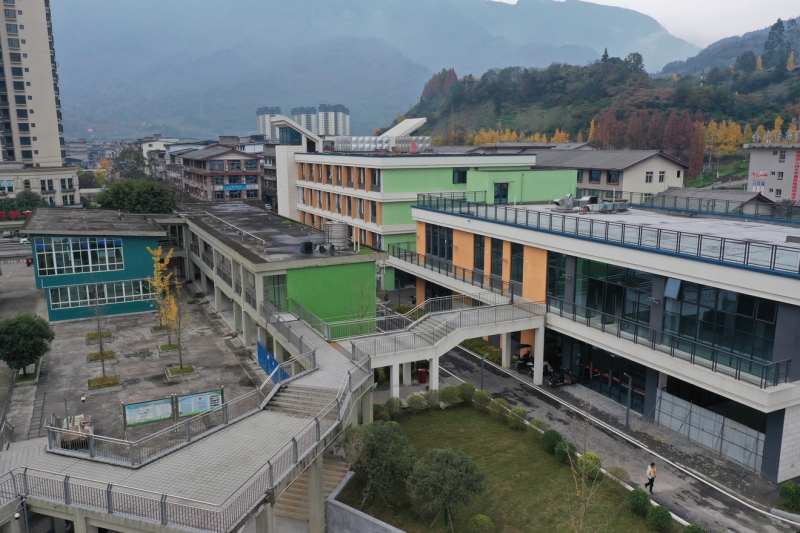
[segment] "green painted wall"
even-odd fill
[[[388,225],[415,224],[411,216],[411,206],[416,204],[416,201],[407,201],[403,202],[383,202],[383,212],[382,225]]]
[[[293,269],[286,271],[288,296],[301,304],[323,320],[342,319],[351,315],[370,317],[375,315],[376,284],[374,260],[369,262]]]
[[[395,290],[395,269],[392,267],[385,267],[385,273],[383,283],[383,289],[387,291],[391,291]]]
[[[383,171],[383,179],[382,192],[386,193],[409,192],[421,192],[455,190],[466,190],[466,184],[453,184],[453,168],[419,168],[417,169],[391,169]]]
[[[569,193],[575,194],[576,182],[576,174],[574,170],[528,170],[496,171],[472,170],[468,172],[467,186],[469,191],[487,191],[487,203],[494,203],[494,183],[509,183],[508,196],[508,203],[513,204],[516,196],[516,203],[551,201],[556,198],[564,196]]]
[[[384,249],[388,251],[388,245],[398,243],[409,243],[407,242],[416,243],[416,233],[403,233],[401,234],[396,234],[386,235],[383,237]]]

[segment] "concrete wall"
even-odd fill
[[[800,476],[800,405],[794,405],[785,409],[783,425],[783,438],[781,444],[781,452],[778,472],[777,481],[781,482],[795,477]]]
[[[797,200],[792,195],[793,182],[797,179],[795,170],[795,166],[800,150],[797,144],[780,146],[778,145],[761,148],[751,148],[747,190],[753,192],[760,192],[765,196],[773,201],[788,200]],[[782,151],[786,152],[784,162],[780,162],[780,155]],[[776,195],[779,188],[782,195]],[[764,187],[760,186],[760,182],[765,182]],[[783,173],[782,179],[779,173]]]
[[[335,499],[346,486],[354,475],[354,472],[348,472],[343,480],[331,494],[326,501],[326,533],[404,533],[403,531],[344,504]]]

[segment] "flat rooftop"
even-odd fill
[[[72,208],[38,208],[23,225],[20,231],[28,234],[51,235],[82,235],[131,236],[165,236],[166,232],[151,221],[152,215],[141,215],[120,213],[112,210],[107,210]]]
[[[216,204],[208,204],[184,205],[180,210],[180,214],[185,214],[190,221],[220,239],[228,246],[255,263],[290,261],[331,258],[331,254],[316,251],[316,246],[325,242],[323,232],[250,205],[242,203]],[[351,245],[348,249],[336,250],[333,257],[354,256],[372,251],[365,247],[362,252],[356,252]],[[300,253],[301,241],[312,241],[315,251],[312,253]]]

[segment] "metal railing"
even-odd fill
[[[290,475],[309,453],[313,453],[322,442],[326,443],[343,429],[340,422],[349,418],[354,406],[351,395],[373,376],[368,359],[354,364],[344,376],[336,397],[261,466],[252,477],[242,484],[244,490],[233,494],[221,505],[101,481],[28,468],[18,468],[0,477],[0,503],[4,504],[23,496],[51,501],[135,518],[157,524],[217,533],[225,533],[236,527],[264,498],[264,494]]]
[[[245,301],[252,309],[257,309],[257,300],[254,288],[246,286],[244,290],[245,294]]]
[[[709,214],[751,219],[756,218],[774,222],[781,222],[800,223],[800,207],[791,205],[782,205],[707,198],[670,196],[666,193],[657,195],[631,192],[621,192],[621,197],[628,200],[630,206],[672,211],[690,212],[701,214]]]
[[[673,334],[658,330],[627,320],[553,297],[547,297],[547,312],[600,331],[668,355],[731,377],[736,380],[756,385],[761,389],[789,382],[790,361],[764,362],[723,350]]]
[[[461,328],[481,326],[543,316],[546,310],[544,302],[519,302],[514,304],[485,306],[426,315],[417,325],[425,321],[439,321],[435,328],[416,331],[412,328],[400,333],[352,342],[352,356],[355,361],[369,356],[373,357],[407,351],[423,349],[431,347]]]
[[[316,367],[316,355],[313,349],[302,356],[280,364],[259,388],[233,399],[210,411],[190,418],[135,441],[114,438],[97,435],[86,435],[80,432],[69,430],[47,423],[47,450],[56,453],[92,459],[103,462],[132,467],[139,467],[239,420],[258,412],[274,394],[275,389],[280,385],[295,378]]]
[[[7,415],[11,404],[16,378],[16,372],[13,372],[11,380],[0,417],[0,451],[6,450],[11,442],[14,442],[14,427],[7,419]]]
[[[242,291],[242,286],[240,280],[236,279],[238,280],[234,280],[233,286],[235,294],[240,295],[241,297]]]
[[[202,255],[202,260],[208,267],[213,269],[214,268],[214,264],[213,255],[204,252]]]
[[[791,274],[795,276],[800,275],[800,249],[741,240],[623,223],[501,205],[489,205],[465,200],[445,198],[440,195],[420,194],[417,201],[418,207],[447,212],[555,233],[622,245],[632,246],[732,265],[742,265],[754,268]]]
[[[416,243],[410,242],[389,244],[389,256],[405,261],[451,278],[480,288],[489,290],[512,298],[521,294],[521,284],[505,281],[500,277],[492,275],[486,275],[483,271],[467,269],[456,265],[451,261],[429,255],[417,253],[414,249]]]

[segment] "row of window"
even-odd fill
[[[606,171],[606,184],[614,185],[618,185],[620,182],[621,171],[611,170]],[[589,170],[589,183],[601,183],[602,170]],[[645,183],[653,183],[654,175],[654,171],[645,171]],[[658,183],[664,183],[666,178],[666,171],[658,171]],[[577,182],[582,182],[584,171],[579,169],[577,172]],[[680,179],[682,174],[682,170],[677,170],[677,178]]]
[[[134,280],[108,283],[69,286],[49,289],[51,305],[51,309],[57,309],[89,306],[148,300],[154,298],[149,282],[145,280]]]
[[[214,176],[213,181],[215,185],[232,184],[240,184],[244,183],[249,184],[258,184],[258,175],[249,175],[247,176],[228,176],[226,181],[226,176]]]
[[[453,259],[453,229],[432,224],[426,224],[426,255],[449,261]],[[505,241],[498,239],[491,239],[491,251],[489,275],[498,278],[502,278],[504,257]],[[511,262],[510,281],[522,284],[524,268],[524,245],[511,242]],[[479,272],[484,272],[486,247],[484,235],[473,234],[473,270]]]
[[[223,200],[226,196],[231,199],[239,199],[246,198],[250,199],[254,198],[258,198],[258,189],[253,189],[244,191],[244,196],[242,195],[243,191],[214,191],[214,200]]]
[[[300,188],[299,190],[302,204],[321,209],[334,213],[351,217],[355,216],[363,220],[377,223],[378,203],[374,201],[355,198],[355,204],[356,215],[353,214],[354,205],[352,201],[354,198],[349,196],[317,190]],[[369,208],[369,220],[365,215],[365,207]]]
[[[227,170],[231,171],[240,170],[242,169],[242,160],[211,160],[209,163],[209,170],[225,170],[225,165],[227,162]],[[249,159],[244,161],[244,168],[250,170],[258,168],[258,160],[254,159]]]
[[[348,167],[329,165],[301,164],[301,180],[322,183],[339,186],[356,187],[360,189],[365,189],[367,181],[367,170],[369,170],[370,191],[381,191],[382,172],[381,169],[360,167]],[[358,182],[354,182],[356,173]]]
[[[107,271],[124,269],[122,238],[88,237],[34,237],[33,243],[36,254],[38,275],[43,276]]]

